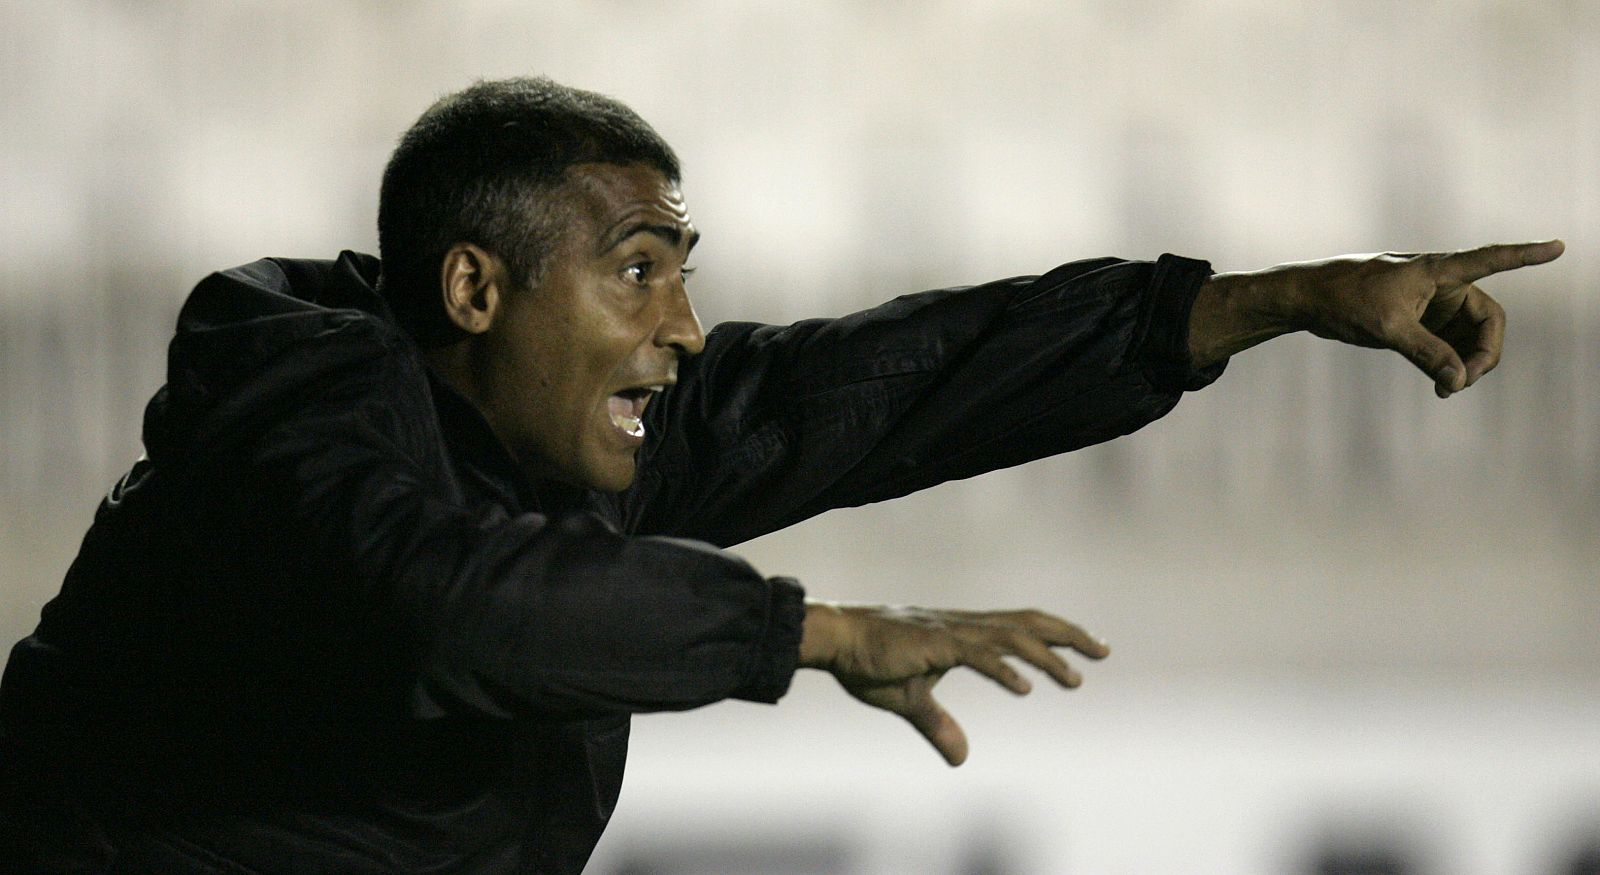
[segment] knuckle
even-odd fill
[[[982,664],[987,658],[988,648],[978,643],[969,641],[958,641],[953,648],[953,654],[954,660],[965,664],[974,665]]]

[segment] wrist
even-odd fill
[[[807,600],[805,604],[805,616],[803,621],[798,663],[800,667],[826,669],[833,664],[835,656],[839,652],[847,618],[839,605],[823,601]]]
[[[1299,285],[1292,273],[1273,268],[1263,271],[1216,274],[1207,280],[1197,296],[1190,317],[1190,351],[1193,367],[1203,368],[1221,361],[1236,353],[1270,339],[1299,329],[1302,325]]]

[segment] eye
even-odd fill
[[[693,266],[685,266],[680,269],[680,273],[684,281],[686,281],[696,272],[697,268]]]
[[[649,261],[642,261],[626,266],[623,271],[623,275],[630,283],[642,286],[648,284],[653,263]]]

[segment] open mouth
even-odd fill
[[[608,398],[608,411],[611,423],[619,430],[632,438],[642,438],[646,435],[642,419],[645,409],[651,397],[662,389],[662,385],[648,385],[621,390]]]

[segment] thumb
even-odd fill
[[[1418,321],[1406,322],[1396,335],[1386,339],[1392,349],[1402,354],[1435,382],[1436,394],[1443,398],[1465,387],[1465,368],[1458,354],[1448,343],[1431,332]]]
[[[968,742],[963,730],[951,715],[929,694],[925,694],[911,704],[902,716],[927,739],[951,766],[959,766],[966,760],[968,752]]]

